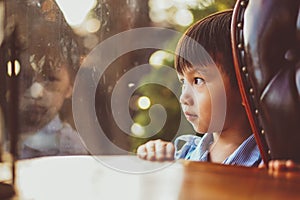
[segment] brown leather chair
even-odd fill
[[[238,0],[235,5],[232,23],[232,43],[235,67],[240,89],[250,122],[262,155],[264,161],[267,162],[271,159],[291,159],[300,164],[300,0]]]

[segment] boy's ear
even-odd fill
[[[69,85],[66,92],[65,97],[66,99],[71,98],[73,91],[73,86]]]

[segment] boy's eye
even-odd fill
[[[194,84],[199,85],[204,83],[205,82],[204,79],[197,77],[195,78],[194,79]]]
[[[52,82],[59,81],[58,77],[57,77],[54,75],[46,75],[45,77],[44,75],[44,80],[47,81]]]

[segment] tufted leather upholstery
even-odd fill
[[[240,89],[250,122],[258,144],[265,162],[271,159],[292,159],[297,162],[300,162],[300,0],[238,0],[234,9],[232,24],[232,43],[235,67]]]

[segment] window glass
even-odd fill
[[[232,7],[235,1],[191,0],[187,1],[167,0],[149,0],[145,1],[135,0],[118,1],[108,0],[2,0],[1,20],[0,25],[3,25],[0,32],[1,50],[1,93],[2,124],[1,128],[3,149],[11,149],[13,144],[18,159],[30,158],[43,156],[101,154],[127,154],[136,151],[137,146],[151,139],[162,139],[171,141],[180,134],[193,133],[193,129],[181,115],[179,100],[180,88],[173,66],[173,59],[176,43],[186,28],[197,20],[217,11]],[[16,106],[15,112],[11,105]]]

